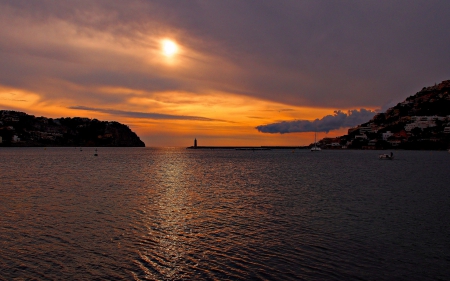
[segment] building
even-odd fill
[[[392,134],[391,131],[387,131],[387,132],[382,134],[382,139],[385,141],[387,141],[389,137],[393,136],[393,132]]]
[[[371,124],[370,126],[371,128],[371,132],[376,133],[378,132],[379,128],[379,126],[375,124]]]
[[[5,121],[8,122],[18,122],[20,121],[18,117],[12,116],[8,116],[2,119]]]
[[[2,142],[2,137],[0,135],[0,145]]]
[[[435,127],[436,125],[435,121],[433,120],[437,120],[437,117],[435,116],[414,116],[410,119],[414,122],[405,125],[404,129],[408,132],[410,132],[412,129],[417,128],[424,129],[430,127]]]
[[[439,116],[433,115],[435,116],[413,116],[411,117],[411,121],[435,121],[437,120],[442,121],[443,121],[447,118],[444,116]]]
[[[363,133],[371,132],[373,131],[371,125],[366,125],[368,126],[363,126],[359,127],[359,130],[360,134],[365,134]]]
[[[355,139],[361,138],[362,139],[368,139],[366,135],[364,134],[360,134],[362,135],[357,135],[356,134]]]

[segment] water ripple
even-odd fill
[[[14,148],[0,150],[0,258],[1,280],[310,280],[450,280],[450,257],[447,250],[450,245],[450,175],[448,171],[448,153],[397,152],[398,160],[380,162],[372,151],[324,151],[320,154],[312,154],[306,151],[295,153],[280,151],[200,151],[173,149],[99,149],[99,157],[92,157],[92,152],[67,148]]]

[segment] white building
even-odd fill
[[[360,128],[359,126],[359,131],[362,135],[363,134],[367,132],[372,132],[372,130],[371,126],[362,126]]]
[[[435,127],[436,125],[436,123],[434,121],[430,120],[421,120],[423,119],[418,120],[416,119],[417,121],[405,125],[405,130],[409,132],[410,131],[415,128],[425,129],[426,128],[431,127]]]
[[[389,137],[393,136],[393,132],[392,134],[391,131],[387,131],[387,132],[382,134],[382,139],[385,141],[387,141]]]
[[[15,134],[12,138],[12,142],[20,142],[20,138],[16,135]]]
[[[443,116],[439,116],[433,115],[435,116],[413,116],[411,117],[411,121],[434,121],[438,120],[443,121],[447,118]]]

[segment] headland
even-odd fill
[[[92,119],[79,117],[69,118],[57,118],[37,117],[21,112],[5,110],[0,110],[0,146],[19,147],[48,146],[80,146],[113,147],[144,147],[145,145],[136,134],[126,125],[113,121],[100,121],[96,119]]]

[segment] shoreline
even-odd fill
[[[198,149],[202,150],[207,149],[220,149],[227,150],[225,149],[244,150],[263,150],[284,149],[309,149],[309,147],[307,146],[189,146],[191,147],[186,147],[186,149]]]

